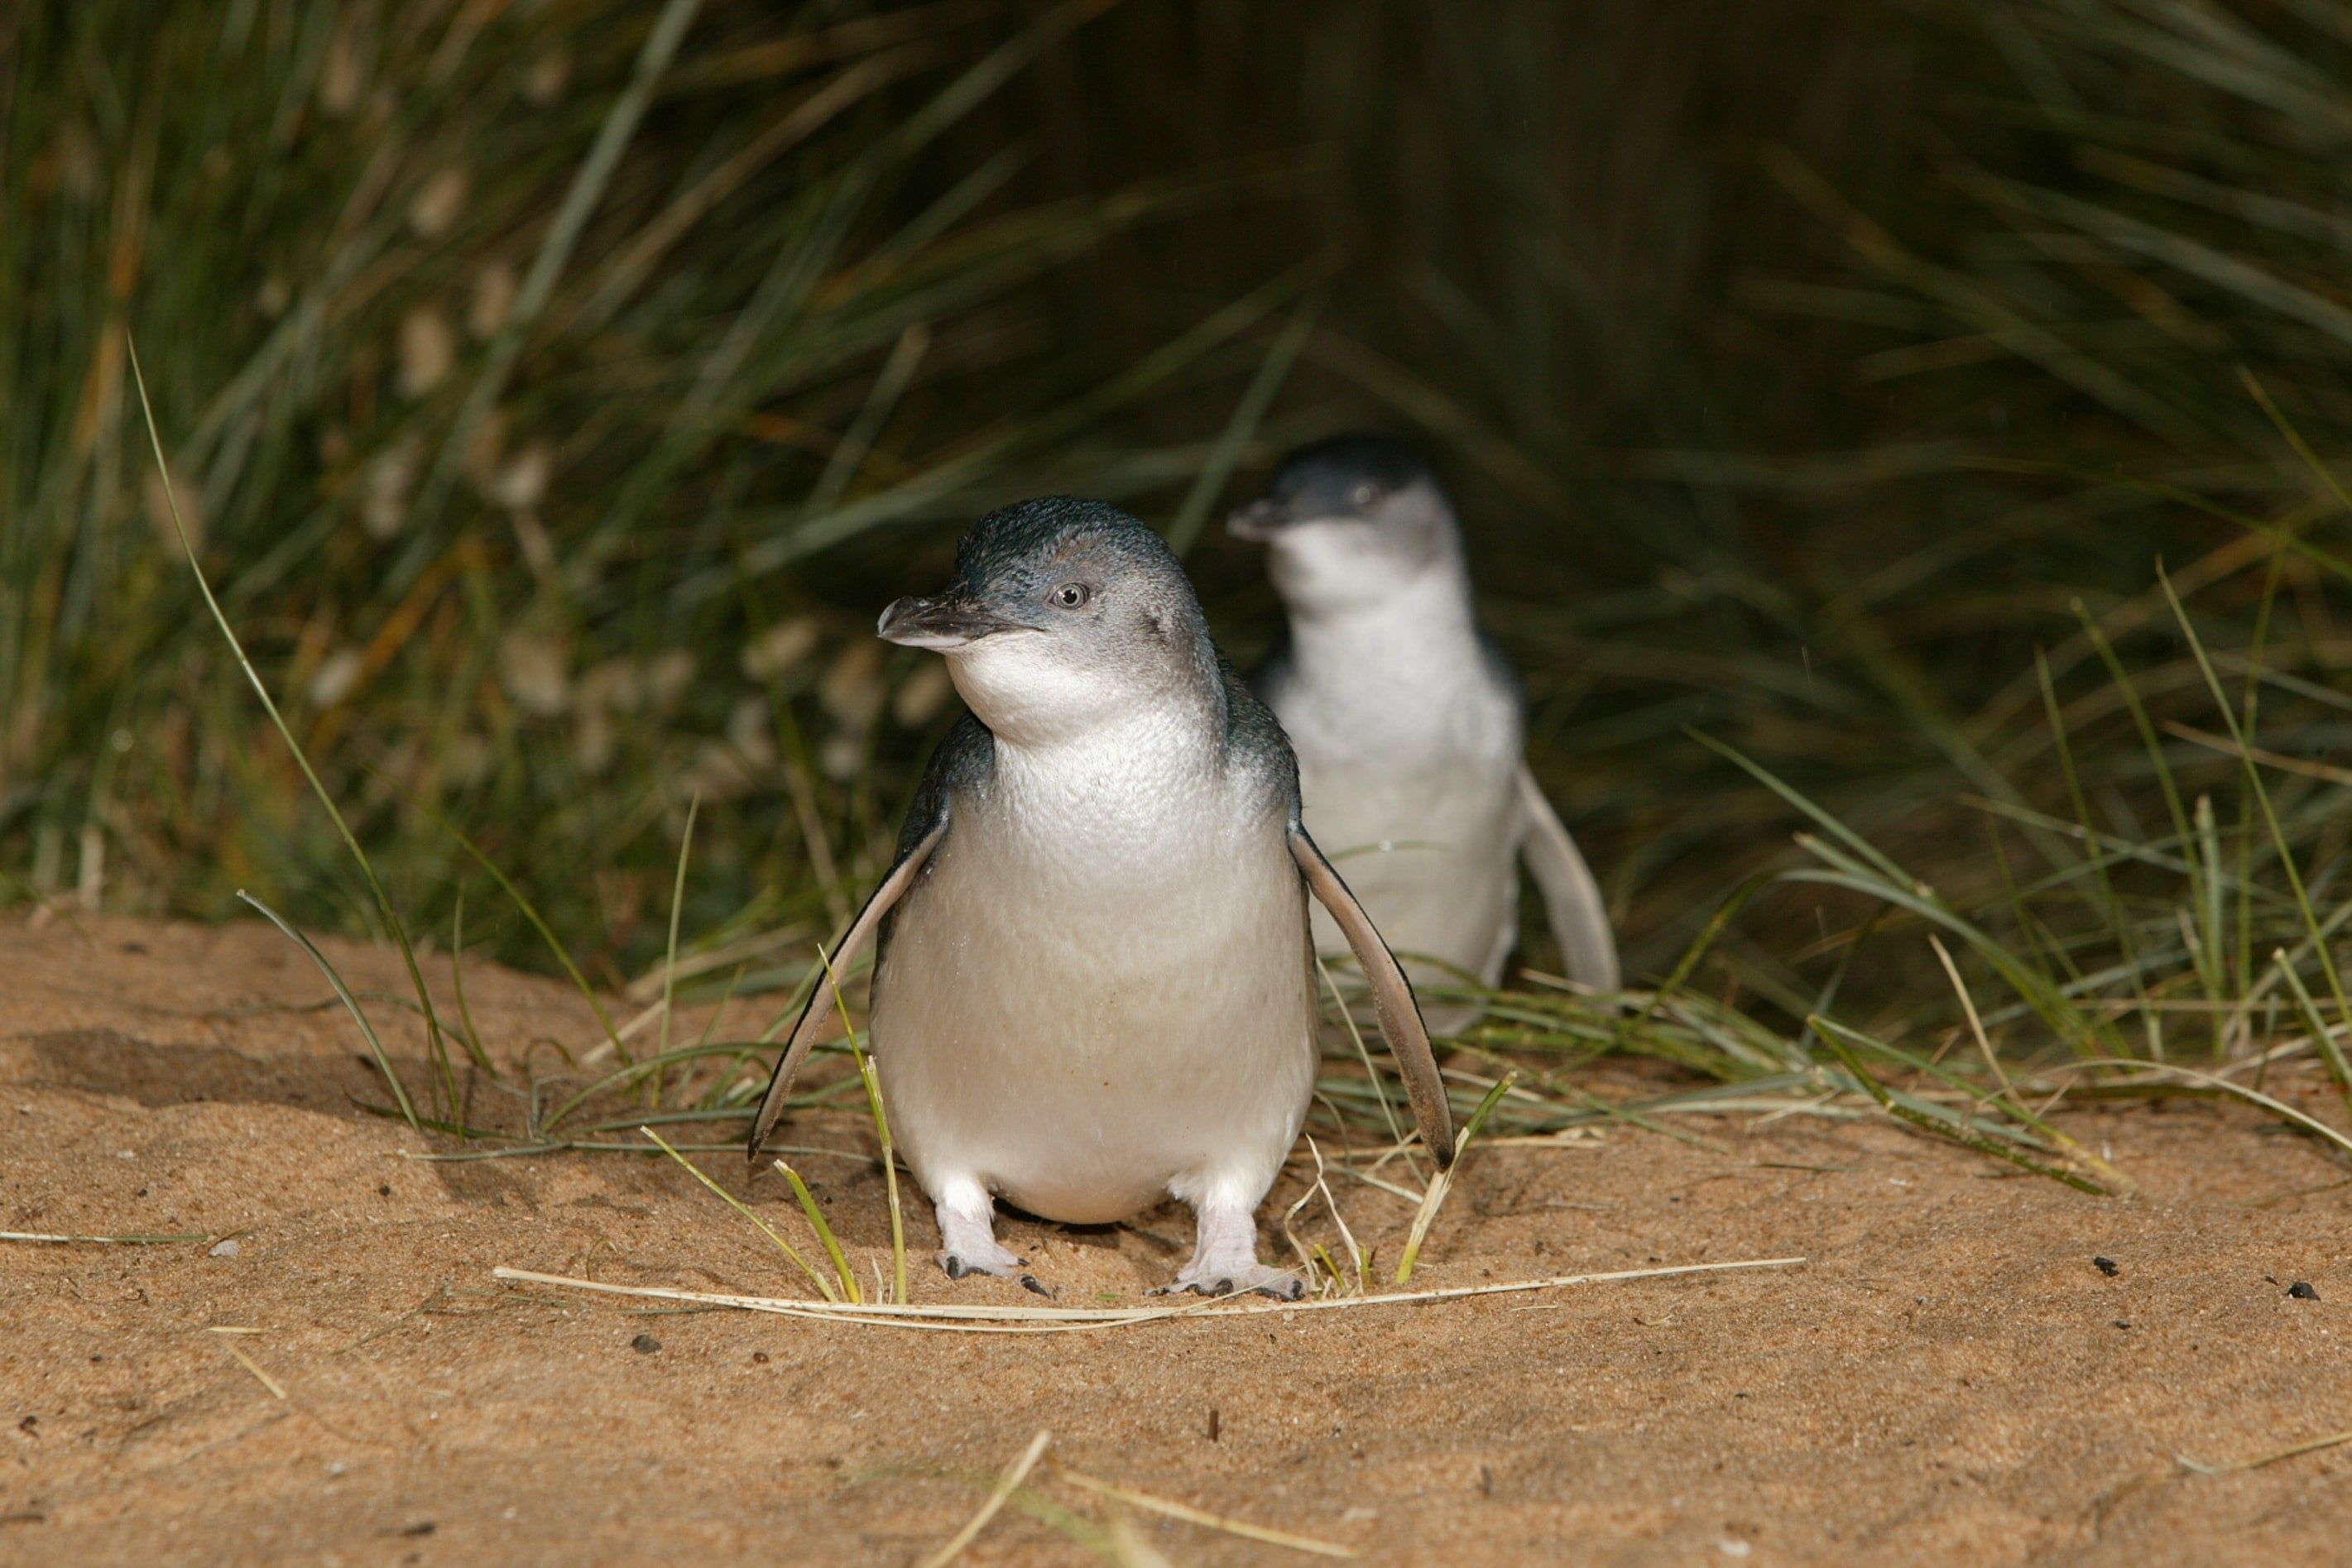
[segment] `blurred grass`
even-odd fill
[[[1054,269],[1115,232],[1243,198],[1281,171],[1227,164],[1097,195],[1025,201],[1008,189],[1034,138],[974,139],[972,113],[1105,5],[763,7],[746,4],[250,4],[23,8],[7,19],[0,407],[0,869],[17,885],[111,907],[222,913],[232,888],[252,884],[303,922],[371,929],[377,916],[282,747],[268,745],[166,545],[170,523],[129,412],[125,334],[142,346],[175,484],[224,603],[415,924],[432,930],[453,908],[464,860],[433,813],[465,825],[607,982],[656,956],[669,837],[694,792],[713,805],[693,929],[825,911],[870,864],[897,805],[871,764],[877,736],[936,728],[943,688],[902,690],[861,632],[871,563],[785,572],[783,564],[906,519],[968,512],[983,494],[1024,486],[1041,438],[1071,434],[1175,383],[1255,316],[1247,308],[1199,325],[1139,376],[1049,354],[1035,304]],[[536,957],[529,928],[504,917],[484,927],[505,956]],[[1067,483],[1117,480],[1109,458],[1073,469]]]
[[[2352,217],[2340,170],[2352,123],[2352,7],[2107,0],[1763,5],[1320,3],[812,5],[239,0],[225,6],[29,8],[0,22],[0,873],[21,896],[213,916],[249,885],[301,924],[373,930],[373,905],[196,616],[127,419],[121,343],[135,329],[181,491],[224,603],[414,927],[443,930],[475,865],[444,816],[529,896],[570,961],[638,1001],[793,991],[885,853],[904,793],[951,699],[936,669],[866,637],[874,606],[940,571],[961,523],[1006,496],[1076,487],[1121,499],[1183,536],[1222,638],[1246,657],[1276,623],[1255,556],[1202,528],[1292,440],[1369,421],[1425,444],[1457,486],[1493,623],[1529,679],[1536,762],[1603,875],[1640,987],[1622,1018],[1533,978],[1498,998],[1454,1064],[1467,1105],[1517,1066],[1496,1135],[1728,1106],[1890,1111],[2114,1188],[2035,1109],[2055,1092],[2247,1090],[2343,1053],[2336,936],[2351,919],[2343,632]],[[734,1115],[750,1040],[654,1053],[719,1071],[668,1096],[678,1114]],[[468,927],[509,961],[546,962],[533,924],[477,899]],[[1378,1092],[1342,1055],[1323,1087],[1339,1124],[1378,1125]],[[1666,1080],[1597,1095],[1588,1068],[1654,1060]],[[702,798],[691,874],[669,901],[693,797]]]

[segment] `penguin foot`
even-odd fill
[[[1026,1278],[1022,1274],[1026,1260],[991,1241],[985,1253],[976,1245],[943,1250],[937,1256],[940,1264],[951,1280],[961,1280],[973,1274],[985,1274],[1006,1279]]]
[[[937,1259],[950,1279],[961,1280],[973,1273],[984,1273],[1009,1280],[1018,1278],[1025,1261],[1000,1244],[992,1233],[993,1204],[983,1186],[971,1178],[961,1178],[946,1182],[932,1195],[942,1244]]]
[[[1304,1282],[1292,1272],[1254,1263],[1240,1267],[1187,1268],[1172,1286],[1153,1293],[1169,1294],[1188,1291],[1213,1298],[1242,1293],[1255,1293],[1280,1301],[1299,1301],[1307,1294]]]

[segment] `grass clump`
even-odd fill
[[[2337,144],[2352,123],[2352,57],[2333,11],[2104,1],[1829,12],[1776,4],[1696,30],[1677,8],[1603,5],[1567,28],[1551,6],[1298,5],[1172,50],[1166,5],[755,7],[737,0],[560,6],[208,6],[33,8],[7,21],[0,234],[0,873],[47,908],[223,910],[246,887],[293,928],[341,927],[403,947],[424,1060],[362,1017],[396,1115],[478,1140],[467,1155],[642,1146],[634,1127],[739,1124],[777,1029],[823,983],[848,1022],[856,983],[814,949],[887,860],[891,824],[950,699],[935,666],[872,643],[865,615],[937,567],[947,535],[995,498],[1070,487],[1128,499],[1169,527],[1227,642],[1245,654],[1273,632],[1260,567],[1207,525],[1292,439],[1367,421],[1408,430],[1457,482],[1491,623],[1529,680],[1531,753],[1604,872],[1634,986],[1600,999],[1547,977],[1539,933],[1507,988],[1444,992],[1485,1009],[1448,1055],[1451,1090],[1498,1141],[1628,1127],[1706,1141],[1710,1116],[1883,1116],[2071,1184],[2122,1194],[2131,1176],[2066,1136],[2065,1106],[2164,1092],[2230,1095],[2340,1145],[2330,1118],[2286,1111],[2278,1079],[2324,1073],[2352,1104],[2342,938],[2352,914],[2344,697],[2348,354]],[[496,956],[568,971],[602,1032],[544,1082],[432,995],[408,932],[449,922]],[[1338,988],[1312,1129],[1336,1176],[1422,1202],[1393,1092]],[[1328,1201],[1297,1242],[1339,1291],[1370,1269]],[[837,1109],[868,1085],[855,1032],[801,1103]],[[154,417],[131,430],[133,333],[152,356]],[[462,922],[467,879],[486,871],[507,904]],[[906,1295],[887,1117],[867,1092],[883,1160]],[[689,1044],[675,1018],[720,1004]]]

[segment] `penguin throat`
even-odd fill
[[[1000,747],[1042,755],[1067,752],[1075,757],[1107,750],[1187,748],[1222,733],[1213,696],[1196,673],[1103,660],[1063,661],[1045,648],[1010,639],[985,639],[949,656],[950,676],[973,714],[989,728]]]
[[[1330,684],[1358,688],[1372,674],[1391,687],[1414,688],[1458,671],[1465,677],[1484,668],[1484,656],[1467,578],[1452,563],[1442,562],[1378,595],[1331,601],[1304,598],[1289,600],[1293,663],[1298,677],[1310,685]]]

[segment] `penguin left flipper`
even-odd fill
[[[1521,853],[1545,900],[1550,925],[1570,978],[1601,991],[1615,991],[1621,985],[1619,959],[1603,898],[1592,873],[1524,761],[1518,770],[1517,789],[1522,821]]]
[[[841,937],[830,958],[835,977],[854,959],[920,873],[947,832],[948,820],[942,809],[928,831],[908,847]],[[748,1156],[756,1166],[763,1144],[779,1118],[792,1085],[829,1013],[827,984],[814,986],[773,1072],[749,1139]]]
[[[1288,827],[1288,843],[1310,893],[1325,906],[1342,931],[1370,986],[1383,1034],[1397,1062],[1425,1145],[1441,1170],[1451,1166],[1455,1152],[1455,1138],[1450,1108],[1422,1016],[1408,977],[1349,889],[1296,817]]]

